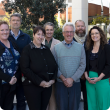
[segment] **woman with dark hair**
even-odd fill
[[[54,83],[57,76],[57,68],[58,68],[54,58],[49,48],[48,47],[43,45],[42,43],[44,39],[45,34],[45,30],[41,27],[39,26],[35,28],[34,27],[33,34],[33,40],[30,44],[25,47],[22,53],[21,58],[21,69],[24,76],[23,77],[22,82],[23,80],[23,85],[24,91],[27,101],[28,105],[30,110],[46,110],[51,94],[52,88],[52,84]]]
[[[107,39],[104,33],[100,27],[94,26],[95,27],[91,28],[89,32],[87,37],[86,48],[86,69],[85,74],[86,82],[87,94],[88,106],[88,110],[107,110],[109,108],[110,104],[110,87],[109,83],[110,71],[110,45],[107,44]]]
[[[7,23],[8,22],[2,21],[0,21],[0,105],[3,110],[12,110],[13,108],[13,103],[14,95],[16,87],[16,83],[18,79],[19,81],[20,76],[19,63],[20,55],[16,46],[12,41],[11,43],[8,39],[9,35],[9,27]]]

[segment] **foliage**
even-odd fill
[[[94,19],[93,17],[92,23],[89,24],[94,25],[98,24],[97,23],[101,24],[102,23],[106,23],[104,24],[108,25],[110,21],[108,17],[104,17],[104,16],[97,15]]]
[[[22,31],[30,36],[31,40],[33,40],[33,30],[31,29],[32,30],[21,29]]]
[[[6,12],[5,13],[6,16],[2,18],[2,21],[5,21],[9,24],[10,15]]]
[[[54,31],[54,35],[53,35],[55,39],[57,39],[61,41],[65,39],[64,38],[62,34],[62,29],[60,27],[56,27]],[[21,29],[24,33],[28,34],[31,38],[32,41],[33,38],[33,32],[31,28],[31,30]]]
[[[66,6],[66,4],[64,4],[64,0],[10,0],[12,1],[8,0],[5,0],[2,2],[5,8],[5,11],[9,13],[10,14],[16,12],[17,12],[21,13],[23,22],[22,23],[22,27],[28,29],[30,29],[31,28],[33,24],[39,25],[43,25],[46,22],[53,22],[54,24],[55,20],[54,16],[59,10],[61,14],[64,10]],[[44,19],[41,23],[40,18],[43,18]]]
[[[64,40],[64,38],[62,34],[62,28],[58,27],[59,28],[55,28],[54,33],[54,38],[59,40],[62,41]]]

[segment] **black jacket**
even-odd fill
[[[98,70],[98,74],[99,76],[102,72],[103,73],[106,75],[102,78],[105,79],[106,79],[110,77],[110,45],[106,44],[104,46],[104,48],[103,48],[100,46],[98,54],[97,66],[96,64]],[[86,50],[86,71],[89,72],[89,63],[90,59],[89,61],[90,55],[91,50],[92,52],[93,47],[92,47],[88,50]]]
[[[31,49],[31,48],[30,44],[26,46],[23,50],[21,56],[20,64],[22,73],[24,74],[24,76],[34,84],[38,86],[40,85],[41,81],[48,81],[52,79],[56,79],[57,77],[57,73],[58,67],[54,58],[50,50],[47,46],[43,46],[46,48],[44,49],[35,48]],[[54,74],[49,74],[49,73],[53,73]],[[23,85],[25,85],[24,83],[26,82],[24,82]]]

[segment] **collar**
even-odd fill
[[[66,45],[71,45],[75,42],[74,41],[73,39],[72,42],[68,44],[67,44],[65,40],[63,41],[62,42]]]
[[[20,29],[17,36],[16,37],[12,30],[10,32],[13,37],[17,40],[17,39],[20,35],[21,31],[20,33]]]
[[[31,49],[37,48],[37,45],[36,47],[32,41],[28,44],[31,46]],[[40,49],[46,49],[46,48],[42,43]]]

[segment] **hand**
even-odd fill
[[[71,78],[66,78],[66,82],[68,83],[67,87],[72,87],[73,83],[74,80]]]
[[[94,84],[95,84],[94,80],[92,80],[89,76],[87,79],[89,83]]]
[[[94,83],[96,84],[96,82],[100,80],[99,79],[98,77],[95,77],[90,79],[93,80]]]
[[[43,80],[40,84],[40,86],[44,88],[49,87],[52,85],[48,82],[44,81]]]
[[[13,76],[10,81],[9,84],[12,85],[16,83],[17,82],[17,78],[14,76]]]
[[[51,85],[55,83],[55,80],[51,80],[49,81],[50,85]]]

